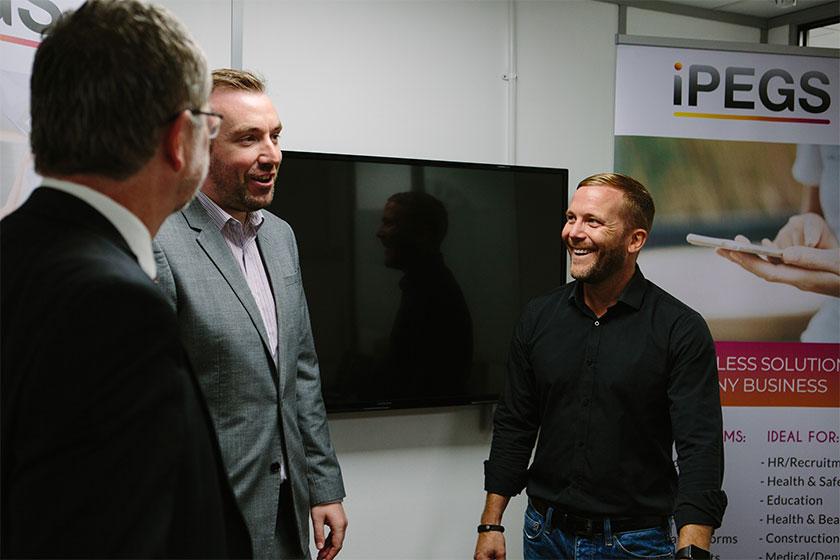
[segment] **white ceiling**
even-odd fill
[[[763,18],[772,18],[785,15],[833,2],[830,0],[778,0],[734,0],[664,0],[669,4],[677,4],[721,12]]]

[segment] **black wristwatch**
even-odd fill
[[[676,552],[675,559],[691,559],[711,560],[711,555],[710,551],[701,548],[695,545],[689,545],[680,549]]]

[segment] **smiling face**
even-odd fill
[[[636,260],[631,258],[631,230],[625,222],[624,195],[619,189],[603,186],[584,186],[575,191],[567,213],[562,235],[570,255],[571,263],[571,277],[589,284],[598,284],[609,280],[634,267]]]
[[[276,175],[282,156],[279,146],[279,137],[282,126],[270,98],[266,94],[228,88],[218,88],[210,95],[210,103],[214,111],[221,113],[224,117],[219,135],[211,144],[209,173],[202,191],[234,218],[243,221],[249,212],[265,208],[272,202]]]

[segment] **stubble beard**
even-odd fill
[[[234,168],[211,158],[208,176],[210,180],[215,187],[215,191],[220,198],[217,202],[220,207],[245,212],[251,212],[263,209],[269,206],[273,200],[274,190],[274,185],[267,196],[256,198],[248,191],[247,178],[242,176]]]
[[[626,255],[623,244],[619,243],[614,246],[607,249],[600,249],[600,255],[594,263],[586,269],[581,271],[576,272],[572,268],[571,275],[572,277],[584,283],[593,284],[598,284],[608,279],[622,269],[625,263]]]

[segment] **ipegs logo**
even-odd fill
[[[674,65],[675,73],[673,77],[673,106],[678,107],[697,107],[701,105],[721,107],[725,110],[757,110],[766,114],[674,112],[674,116],[681,117],[769,121],[774,122],[794,122],[814,124],[830,124],[830,119],[787,116],[801,110],[813,116],[826,114],[832,104],[829,75],[817,70],[806,70],[796,74],[782,68],[770,68],[757,72],[756,68],[745,66],[728,66],[721,68],[705,64],[688,64],[686,79],[683,63],[676,61]],[[779,116],[766,115],[767,111]]]
[[[24,1],[0,0],[0,39],[10,42],[24,44],[37,47],[37,43],[30,45],[31,38],[39,37],[41,33],[61,15],[62,11],[56,3],[50,0],[30,0]]]

